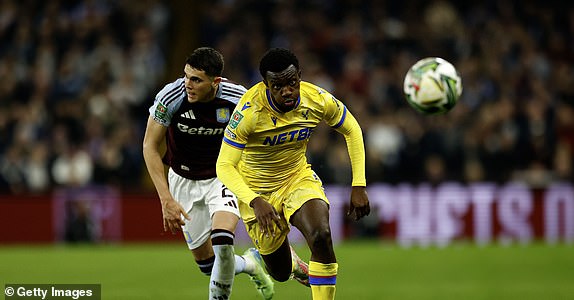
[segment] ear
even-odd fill
[[[212,84],[213,86],[214,87],[215,87],[221,83],[222,79],[222,77],[215,77]]]
[[[266,87],[269,88],[268,81],[265,79],[262,80]]]

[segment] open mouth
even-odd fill
[[[292,99],[287,99],[284,101],[284,105],[288,107],[291,107],[295,105],[296,101]]]

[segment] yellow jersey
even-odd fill
[[[224,133],[222,147],[218,161],[218,176],[227,187],[243,202],[248,204],[257,194],[270,193],[280,188],[284,182],[297,173],[311,168],[306,159],[306,152],[308,141],[317,125],[322,121],[346,136],[353,169],[353,186],[366,186],[364,166],[364,149],[361,129],[355,119],[343,103],[321,87],[302,81],[300,85],[300,96],[293,110],[286,112],[280,111],[275,105],[268,90],[263,82],[258,83],[246,92],[237,105]],[[235,170],[239,173],[240,177],[235,176]],[[243,178],[243,183],[237,181]],[[229,169],[229,165],[236,170]]]

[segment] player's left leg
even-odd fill
[[[235,214],[225,211],[216,211],[212,219],[213,227],[211,237],[211,241],[215,255],[215,260],[211,275],[210,290],[210,294],[217,295],[230,295],[234,277],[234,275],[241,273],[245,273],[249,275],[251,279],[255,284],[257,289],[264,299],[272,299],[274,292],[274,285],[268,274],[266,274],[261,258],[257,250],[253,248],[248,249],[242,256],[234,254],[234,234],[235,228],[239,219]]]
[[[215,258],[210,278],[209,291],[210,299],[226,299],[230,297],[235,274],[234,231],[239,218],[233,213],[222,211],[218,211],[213,214],[212,221],[211,242]]]
[[[313,299],[315,300],[334,299],[336,288],[335,289],[338,266],[332,243],[331,231],[329,224],[329,208],[327,203],[321,199],[313,199],[304,203],[290,218],[291,224],[299,229],[305,238],[311,250],[311,256],[309,266],[309,281],[311,286]]]
[[[254,252],[247,251],[242,257],[234,253],[234,234],[240,215],[236,197],[216,178],[206,181],[205,190],[208,191],[206,197],[206,202],[212,215],[211,220],[212,226],[211,237],[211,241],[215,258],[210,280],[210,294],[221,295],[229,297],[235,274],[247,273],[255,284],[258,291],[264,299],[271,299],[274,293],[274,289],[273,282],[266,272],[261,259],[257,260],[259,253],[255,249]],[[224,297],[216,299],[223,299]]]

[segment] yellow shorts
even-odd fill
[[[321,199],[329,204],[320,179],[312,170],[307,169],[292,178],[278,190],[270,193],[260,194],[262,198],[273,206],[282,218],[283,226],[284,230],[280,231],[278,227],[274,223],[275,232],[275,236],[271,236],[265,237],[261,232],[252,208],[240,201],[239,209],[248,234],[259,252],[263,255],[271,254],[279,248],[287,236],[290,230],[288,221],[293,214],[306,202],[313,199]]]

